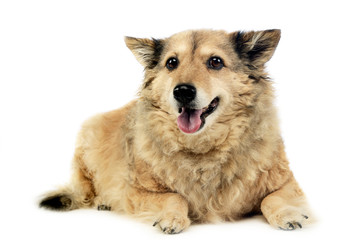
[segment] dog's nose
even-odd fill
[[[196,96],[196,89],[194,86],[187,84],[183,84],[176,86],[173,91],[174,97],[177,101],[183,104],[187,104],[194,100]]]

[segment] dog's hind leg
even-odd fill
[[[278,190],[270,194],[264,198],[261,204],[261,210],[264,216],[271,225],[277,228],[284,230],[293,230],[297,228],[303,228],[301,227],[309,221],[309,209],[308,209],[304,194],[293,177],[291,177],[290,181]]]
[[[188,203],[183,197],[176,193],[163,193],[149,192],[145,190],[141,190],[130,187],[127,190],[126,203],[124,207],[125,211],[136,216],[142,217],[149,218],[153,221],[153,226],[158,226],[165,233],[170,234],[174,234],[179,233],[186,229],[190,224],[190,220],[188,217]]]
[[[93,178],[91,173],[87,169],[83,161],[83,152],[80,147],[76,149],[73,164],[74,162],[74,170],[72,178],[70,184],[55,191],[46,194],[40,202],[38,206],[53,210],[64,211],[87,207],[92,207],[96,195],[93,183]]]

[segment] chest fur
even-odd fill
[[[257,203],[254,199],[258,199],[259,193],[254,191],[250,194],[250,189],[259,178],[260,174],[259,170],[245,165],[245,161],[241,161],[240,156],[230,152],[214,152],[204,155],[198,155],[183,153],[176,154],[171,157],[164,155],[153,156],[153,158],[145,158],[146,152],[142,150],[139,155],[140,159],[151,159],[149,160],[138,160],[144,162],[145,165],[139,163],[138,167],[145,167],[150,170],[145,172],[137,171],[137,177],[141,186],[151,191],[169,191],[178,193],[187,199],[189,204],[190,216],[195,220],[206,221],[210,219],[230,219],[235,218],[241,213],[245,213],[251,211]]]

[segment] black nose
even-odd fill
[[[187,104],[194,100],[196,96],[196,88],[190,85],[186,84],[183,84],[176,86],[173,91],[174,97],[177,101],[183,104]]]

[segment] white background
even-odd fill
[[[359,148],[360,124],[359,53],[360,38],[359,31],[359,5],[354,1],[222,1],[135,1],[65,1],[30,1],[2,0],[0,4],[0,205],[0,239],[200,239],[261,239],[313,239],[346,236],[350,239],[359,238],[359,163],[360,159]],[[195,28],[223,29],[228,31],[278,28],[282,29],[282,38],[273,59],[267,64],[270,75],[274,79],[282,131],[292,169],[307,195],[318,221],[315,225],[293,233],[272,229],[261,216],[232,223],[193,225],[181,235],[165,236],[158,229],[128,217],[106,212],[80,210],[67,213],[50,212],[37,208],[36,202],[41,194],[66,182],[69,178],[76,134],[82,122],[91,115],[120,107],[135,97],[143,75],[142,69],[123,42],[124,35],[140,37],[165,37],[180,31]]]

